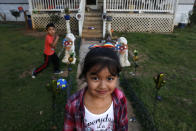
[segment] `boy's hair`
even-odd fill
[[[86,75],[89,70],[93,67],[96,66],[98,67],[95,71],[94,73],[96,74],[100,72],[103,68],[107,67],[112,76],[119,76],[120,70],[121,72],[121,67],[118,55],[117,54],[113,49],[109,48],[92,48],[87,54],[84,60],[83,64],[83,68],[81,73],[79,77],[79,79],[86,78]]]
[[[46,29],[47,31],[49,27],[54,27],[55,29],[55,25],[53,23],[48,23],[50,24],[47,24]]]

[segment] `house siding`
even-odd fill
[[[176,8],[176,12],[175,16],[174,25],[178,25],[179,23],[183,23],[187,24],[189,21],[189,14],[192,12],[194,3],[196,1],[192,0],[179,0],[179,2]]]
[[[0,4],[28,4],[28,0],[0,0]]]
[[[196,0],[179,0],[179,4],[194,4],[194,1]]]
[[[21,7],[19,6],[23,7],[24,10],[28,10],[29,8],[29,4],[24,4],[20,3],[20,4],[15,3],[13,4],[4,4],[0,3],[0,13],[5,14],[6,14],[6,21],[16,21],[15,17],[11,15],[13,14],[10,13],[10,10],[14,10],[12,9],[18,10],[18,7]],[[17,21],[25,21],[23,13],[22,14],[21,12],[20,17],[17,18]],[[0,16],[0,21],[2,21],[1,17]]]

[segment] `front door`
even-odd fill
[[[87,5],[86,6],[91,8],[92,9],[97,9],[98,7],[98,0],[87,0]]]

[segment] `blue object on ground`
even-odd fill
[[[157,100],[161,101],[162,99],[162,97],[161,96],[157,96]]]
[[[64,90],[64,89],[68,87],[68,82],[64,79],[58,79],[57,82],[57,88]]]

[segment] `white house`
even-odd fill
[[[6,21],[16,21],[15,17],[11,15],[13,14],[10,13],[10,10],[14,10],[12,9],[18,10],[18,7],[21,7],[19,6],[23,7],[24,10],[29,10],[29,4],[28,0],[0,0],[0,13],[4,15],[5,13],[6,17]],[[17,18],[17,21],[24,21],[24,16],[22,12],[20,16],[20,17]],[[2,19],[0,16],[0,21],[2,21]]]
[[[93,32],[95,36],[100,36],[101,31],[101,36],[105,36],[108,23],[110,22],[105,19],[101,19],[103,14],[107,16],[112,16],[111,27],[114,31],[140,32],[172,32],[174,26],[181,22],[187,23],[188,19],[187,15],[193,8],[194,0],[27,0],[17,0],[17,2],[13,0],[0,0],[0,6],[1,12],[5,12],[9,17],[8,20],[15,20],[14,16],[10,16],[9,9],[17,9],[18,6],[23,6],[24,9],[28,9],[27,3],[29,3],[29,11],[32,17],[33,28],[44,28],[49,21],[49,12],[60,12],[61,19],[58,25],[57,24],[57,29],[61,29],[65,30],[66,27],[64,18],[64,14],[63,10],[68,7],[71,12],[71,18],[70,20],[71,28],[78,32],[80,36],[85,36],[88,32],[93,38]],[[91,26],[95,26],[97,30],[90,30],[87,28]],[[84,9],[88,7],[92,9],[90,12]],[[24,19],[22,16],[20,20]]]
[[[194,4],[195,0],[179,0],[178,4],[177,4],[175,17],[174,24],[177,25],[182,22],[182,23],[186,23],[187,24],[189,19],[189,15],[190,15],[193,9]]]

